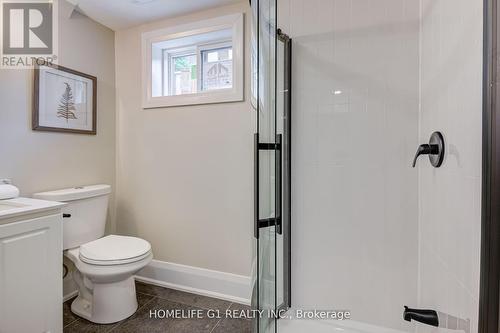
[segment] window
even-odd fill
[[[143,104],[144,108],[238,101],[243,100],[243,14],[236,14],[169,29],[151,32],[143,34]]]
[[[218,89],[232,88],[232,78],[233,74],[232,67],[232,46],[227,47],[216,49],[208,49],[201,52],[202,65],[201,76],[201,89],[204,91]]]
[[[169,83],[164,88],[164,96],[173,95],[178,95],[196,93],[197,91],[197,73],[196,54],[170,55],[166,52],[168,64],[166,67],[167,71],[165,74]],[[170,90],[167,88],[170,87]]]
[[[199,45],[186,49],[165,49],[162,51],[164,65],[157,69],[163,71],[164,78],[161,82],[162,88],[157,90],[163,91],[163,96],[191,94],[218,89],[231,89],[233,86],[233,69],[232,42],[227,42],[220,44],[207,44]],[[200,58],[200,64],[197,63]]]

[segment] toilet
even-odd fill
[[[136,295],[134,275],[151,261],[153,256],[150,243],[140,238],[114,235],[104,236],[109,196],[112,188],[108,185],[93,185],[34,194],[34,198],[38,199],[63,202],[67,204],[63,209],[63,241],[64,255],[74,263],[76,269],[73,273],[73,277],[78,287],[78,297],[71,303],[71,309],[73,313],[94,323],[105,324],[117,322],[130,316],[136,312],[138,306]]]

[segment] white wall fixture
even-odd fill
[[[151,108],[240,101],[243,101],[244,78],[244,39],[243,14],[239,13],[143,33],[142,38],[142,86],[143,94],[142,103],[143,108]]]

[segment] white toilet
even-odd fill
[[[63,209],[64,216],[63,223],[63,243],[65,254],[75,265],[77,269],[73,274],[74,279],[79,289],[78,297],[72,302],[71,309],[74,313],[92,322],[104,324],[117,322],[134,314],[137,309],[137,304],[134,275],[151,261],[153,256],[150,243],[140,238],[112,235],[104,237],[109,195],[112,188],[108,185],[94,185],[34,194],[34,198],[44,200],[64,202],[68,204]]]

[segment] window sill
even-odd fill
[[[142,106],[144,109],[157,108],[172,107],[218,103],[237,102],[244,100],[242,89],[223,89],[202,93],[188,94],[172,96],[168,96],[152,97],[143,101]]]

